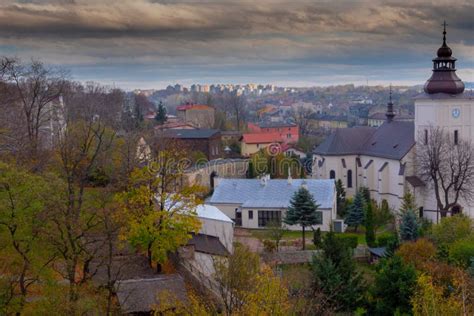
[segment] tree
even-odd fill
[[[410,210],[414,210],[418,209],[417,205],[416,204],[415,199],[413,195],[410,190],[408,190],[404,193],[403,197],[402,202],[400,209],[400,213],[403,214]]]
[[[323,293],[328,303],[337,311],[353,311],[361,303],[365,290],[361,274],[357,271],[352,254],[352,250],[342,241],[337,239],[334,232],[330,231],[324,238],[322,248],[322,253],[314,256],[311,265],[314,278],[313,283],[313,290],[317,293]]]
[[[445,245],[448,246],[459,240],[466,238],[474,234],[474,221],[467,216],[460,214],[450,217],[442,218],[440,222],[432,227],[432,237],[436,244],[439,246]]]
[[[411,304],[410,300],[416,286],[417,278],[415,269],[410,265],[406,265],[399,256],[394,256],[388,259],[383,259],[377,266],[377,271],[373,291],[374,304],[372,313],[378,315],[398,315],[409,314],[411,310]]]
[[[403,243],[399,248],[395,254],[399,256],[403,259],[405,263],[414,266],[418,270],[423,271],[427,271],[427,265],[431,261],[435,260],[436,254],[436,247],[428,240],[422,238],[412,242]]]
[[[388,204],[387,200],[383,199],[380,206],[374,205],[373,204],[374,218],[374,230],[376,234],[377,230],[384,226],[393,221],[394,217],[393,213],[392,213]]]
[[[375,229],[374,224],[374,216],[372,206],[373,202],[368,202],[367,204],[366,202],[365,221],[365,233],[366,241],[369,247],[374,247],[376,243]]]
[[[280,242],[283,237],[286,230],[285,226],[280,223],[281,222],[275,221],[270,221],[266,226],[266,230],[265,232],[269,239],[275,241],[276,250],[278,253],[279,249],[279,246]]]
[[[336,180],[336,198],[337,210],[337,214],[340,218],[344,218],[346,214],[346,193],[343,185],[341,179]]]
[[[413,314],[416,316],[431,316],[454,315],[463,315],[463,310],[462,305],[456,297],[454,293],[446,297],[442,288],[434,284],[432,278],[428,275],[422,274],[418,277],[416,290],[411,300],[413,307]]]
[[[312,129],[312,124],[311,117],[314,112],[314,110],[310,108],[303,106],[296,106],[298,107],[293,107],[290,112],[290,115],[294,122],[298,125],[302,135],[308,135],[311,133]]]
[[[239,131],[240,131],[243,126],[244,121],[245,123],[246,111],[246,101],[244,96],[237,94],[237,92],[233,92],[228,95],[226,105],[229,109],[229,112],[232,116],[235,121],[235,129]]]
[[[463,139],[455,139],[442,128],[432,126],[419,137],[417,152],[417,169],[420,176],[429,186],[433,191],[437,206],[437,209],[441,211],[441,216],[445,217],[448,210],[457,205],[461,198],[468,201],[473,197],[474,189],[474,152],[471,143]]]
[[[406,212],[402,215],[402,217],[400,227],[400,236],[403,241],[412,241],[417,239],[418,238],[418,234],[419,224],[418,219],[414,211],[410,210]]]
[[[354,228],[357,233],[358,226],[364,223],[364,205],[366,202],[364,198],[362,191],[358,191],[355,196],[352,204],[350,206],[349,204],[347,215],[345,221],[348,226],[354,227]]]
[[[130,186],[128,190],[117,195],[117,199],[120,205],[121,214],[125,219],[126,224],[121,231],[121,238],[126,240],[134,247],[145,252],[148,257],[149,265],[152,266],[154,261],[157,262],[157,271],[161,272],[161,266],[167,259],[169,253],[175,251],[181,246],[185,245],[191,237],[190,233],[198,233],[201,224],[196,214],[196,206],[200,203],[200,199],[195,196],[200,192],[198,186],[187,187],[178,192],[168,191],[172,175],[166,173],[171,171],[162,169],[171,167],[162,165],[169,163],[172,156],[167,152],[162,152],[163,157],[161,162],[155,162],[141,169],[137,169],[132,173]]]
[[[31,287],[38,284],[39,279],[46,271],[51,263],[55,258],[55,254],[46,243],[42,234],[47,225],[46,211],[50,206],[49,201],[53,200],[59,193],[55,184],[56,178],[47,179],[19,170],[14,167],[0,162],[0,266],[7,264],[9,268],[4,277],[14,276],[12,285],[11,300],[15,301],[19,313],[24,306]]]
[[[313,244],[314,244],[316,248],[321,248],[322,244],[322,238],[321,229],[318,227],[313,233]]]
[[[21,121],[21,125],[17,126],[15,133],[21,137],[25,134],[26,138],[27,155],[35,164],[41,157],[38,151],[42,145],[41,142],[42,130],[48,122],[54,106],[53,103],[58,101],[66,85],[65,72],[59,69],[55,68],[46,67],[42,62],[34,60],[27,64],[23,63],[19,60],[10,60],[10,62],[3,64],[4,68],[4,77],[12,94],[20,108]]]
[[[370,191],[369,188],[365,187],[361,187],[359,190],[363,196],[365,201],[367,202],[371,201]]]
[[[164,124],[167,120],[167,113],[166,108],[163,104],[160,100],[156,114],[155,119],[160,125]]]
[[[293,196],[290,201],[290,205],[287,212],[284,222],[289,225],[299,225],[302,227],[303,247],[302,245],[303,251],[305,248],[305,228],[321,223],[322,219],[321,213],[316,211],[320,205],[317,205],[313,197],[309,191],[305,187],[301,187]]]

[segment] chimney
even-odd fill
[[[291,185],[292,184],[291,169],[292,168],[288,167],[288,180],[287,178],[288,185]]]
[[[267,179],[266,175],[262,175],[260,179],[261,186],[265,186],[267,181]]]

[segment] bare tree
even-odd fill
[[[433,190],[436,200],[438,210],[440,210],[442,216],[446,216],[447,211],[451,209],[458,204],[459,200],[469,201],[472,199],[474,191],[474,152],[471,143],[465,140],[460,138],[456,135],[452,135],[442,128],[431,126],[420,134],[418,138],[417,155],[417,169],[420,176]]]
[[[16,132],[25,132],[27,141],[27,148],[30,152],[31,158],[36,159],[38,154],[38,150],[40,145],[40,134],[41,130],[49,120],[49,116],[52,110],[51,106],[53,101],[58,101],[61,94],[66,83],[66,76],[65,72],[59,69],[46,67],[42,62],[33,60],[30,64],[24,64],[17,60],[11,60],[5,59],[2,65],[3,78],[7,83],[12,95],[14,95],[16,104],[21,109],[22,117],[22,125]]]
[[[232,117],[235,121],[235,126],[236,130],[240,131],[242,127],[242,126],[245,122],[246,112],[246,102],[245,97],[239,95],[236,92],[230,93],[226,99],[226,106]]]
[[[290,114],[296,124],[298,125],[302,135],[308,135],[310,134],[312,130],[311,121],[311,115],[315,113],[312,109],[300,105],[291,109]]]

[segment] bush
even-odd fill
[[[322,236],[320,228],[317,228],[313,233],[313,244],[314,244],[316,248],[321,248],[322,244]]]
[[[342,233],[344,234],[336,234],[335,237],[340,240],[348,247],[352,249],[353,249],[357,248],[358,242],[358,235],[354,234],[346,233]]]
[[[263,245],[265,253],[266,252],[272,253],[276,250],[276,246],[275,242],[274,242],[270,240],[263,240]]]
[[[440,223],[433,226],[432,231],[433,239],[437,245],[446,244],[451,244],[459,240],[467,238],[470,234],[474,233],[472,220],[468,217],[463,215],[457,215],[449,217],[442,218]]]
[[[474,237],[465,239],[459,240],[452,244],[449,251],[449,255],[450,259],[464,267],[470,267],[471,261],[474,257]]]
[[[377,246],[380,247],[385,247],[389,245],[389,243],[395,240],[397,240],[397,236],[396,236],[392,233],[384,233],[377,236]]]

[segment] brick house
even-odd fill
[[[170,129],[163,132],[163,137],[175,140],[178,145],[182,146],[191,152],[202,152],[206,157],[209,160],[217,159],[222,157],[221,140],[220,131],[215,129]]]
[[[176,108],[177,112],[177,117],[184,122],[192,125],[198,128],[213,128],[215,120],[215,109],[211,107],[206,105],[190,104],[184,104],[186,105],[181,105]]]

